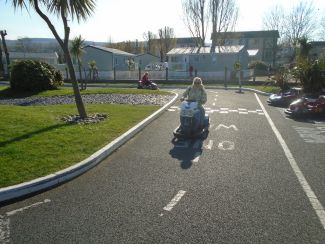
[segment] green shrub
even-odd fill
[[[255,77],[257,75],[268,75],[268,64],[267,64],[264,62],[259,60],[255,60],[253,61],[248,64],[248,68],[250,69],[254,69],[254,73]]]
[[[315,94],[320,92],[325,86],[325,78],[323,75],[325,68],[325,60],[323,57],[322,59],[313,61],[305,58],[299,58],[297,61],[296,65],[291,72],[294,78],[299,79],[306,93],[311,93]]]
[[[44,62],[40,61],[26,60],[18,61],[12,64],[11,69],[10,85],[13,90],[28,91],[41,91],[46,90],[57,89],[59,85],[63,85],[63,77],[60,71],[57,70],[52,66]]]

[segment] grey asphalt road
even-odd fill
[[[178,125],[179,117],[178,102],[156,120],[96,167],[74,180],[53,189],[24,200],[0,208],[0,242],[9,243],[325,243],[324,215],[325,197],[325,121],[314,119],[299,121],[286,118],[281,108],[267,106],[265,96],[256,95],[252,92],[237,93],[232,90],[209,90],[206,111],[210,116],[211,126],[207,138],[203,140],[174,140],[172,130]],[[276,129],[277,135],[271,126],[270,121]],[[279,136],[283,139],[282,144],[278,141]],[[288,159],[288,154],[294,157]]]

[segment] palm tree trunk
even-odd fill
[[[78,83],[76,77],[71,57],[69,53],[68,47],[64,47],[65,50],[64,51],[67,64],[70,76],[73,89],[75,97],[75,100],[78,111],[81,118],[86,118],[87,116],[87,115],[82,99],[80,92]]]

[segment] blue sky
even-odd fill
[[[101,41],[106,42],[110,40],[115,41],[113,42],[139,39],[139,41],[143,40],[143,32],[150,31],[157,33],[159,28],[166,26],[173,27],[176,37],[189,37],[190,35],[182,19],[183,14],[181,0],[97,0],[95,13],[87,21],[83,21],[79,24],[75,21],[70,24],[71,28],[71,38],[80,35],[87,40],[92,41]],[[31,9],[29,15],[26,10],[21,11],[20,9],[14,11],[10,0],[0,0],[0,7],[1,11],[0,20],[0,30],[7,30],[7,39],[15,39],[23,37],[48,37],[53,38],[53,35],[43,20]],[[286,9],[290,9],[293,5],[298,3],[300,0],[237,0],[239,7],[239,17],[236,31],[245,31],[262,30],[262,17],[265,12],[273,6],[277,4],[281,5]],[[325,0],[312,0],[317,11],[317,17],[325,14]],[[53,22],[62,38],[62,24],[57,18],[52,16]]]

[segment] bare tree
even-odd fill
[[[205,0],[183,0],[182,3],[184,18],[184,22],[187,27],[193,38],[195,38],[196,46],[199,47],[205,46],[205,42],[208,25],[209,21],[209,17],[208,2]]]
[[[68,45],[69,42],[70,28],[68,24],[68,17],[71,17],[72,20],[76,18],[79,23],[82,19],[84,20],[94,12],[95,6],[95,0],[70,1],[56,0],[49,1],[47,0],[11,0],[12,3],[15,9],[19,7],[28,9],[28,5],[36,11],[36,12],[46,23],[62,49],[67,63],[69,74],[71,78],[74,93],[76,104],[79,114],[81,118],[86,118],[87,116],[85,108],[79,89]],[[61,18],[63,25],[64,29],[64,37],[62,40],[56,29],[47,15],[41,10],[40,5],[43,5],[48,12],[56,15]]]
[[[278,30],[280,37],[279,43],[283,43],[282,37],[284,36],[284,27],[285,15],[283,7],[279,5],[275,5],[270,11],[265,13],[263,19],[263,25],[264,29],[269,30]]]
[[[285,17],[285,21],[283,21],[284,38],[292,45],[295,46],[298,44],[299,39],[306,37],[308,40],[315,30],[316,26],[315,19],[315,10],[311,2],[301,1],[298,5],[293,7],[290,13]]]
[[[149,31],[144,33],[143,32],[143,36],[144,40],[147,42],[147,46],[146,50],[148,54],[149,53],[154,54],[155,52],[155,41],[157,37],[156,36],[153,32]]]
[[[324,14],[320,21],[320,35],[321,39],[325,40],[325,12]]]
[[[215,48],[217,45],[218,34],[221,32],[226,32],[234,30],[234,28],[238,18],[238,12],[239,8],[237,7],[236,0],[211,0],[210,5],[210,11],[212,23],[212,39],[211,52],[214,52]]]
[[[176,41],[173,28],[167,27],[165,27],[158,30],[159,36],[160,54],[161,62],[166,61],[168,61],[166,56],[167,52],[175,46]]]

